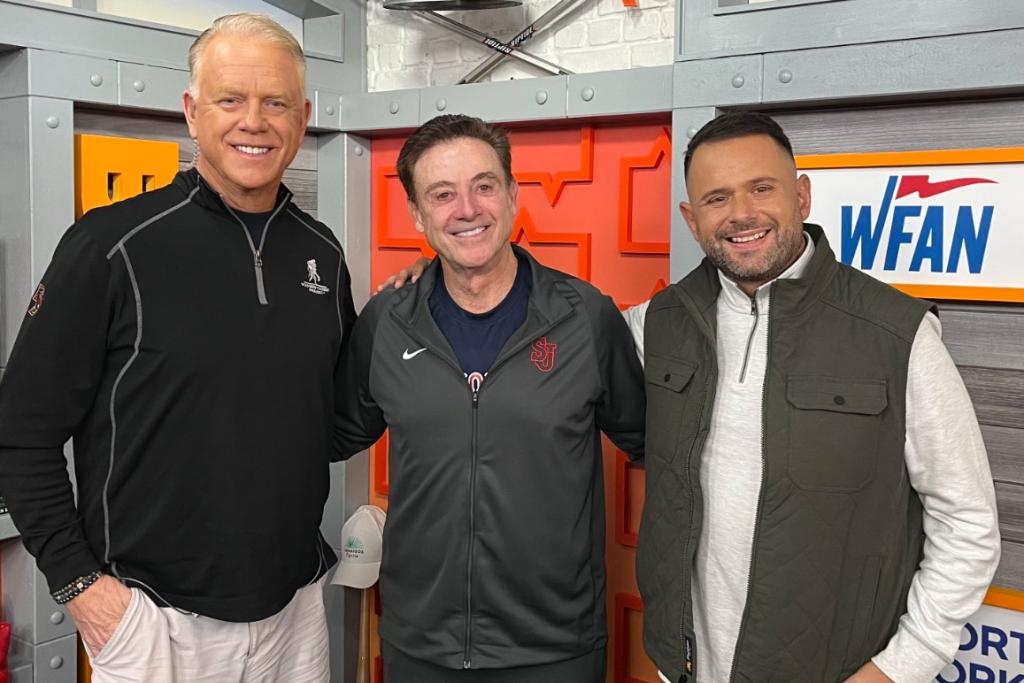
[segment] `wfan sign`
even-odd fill
[[[989,590],[986,602],[965,626],[961,636],[961,644],[954,662],[945,668],[935,679],[936,683],[1024,683],[1024,616],[1020,611],[1024,606],[1024,594],[995,588]]]
[[[799,167],[811,177],[813,202],[810,221],[822,225],[839,259],[911,294],[926,298],[995,301],[1024,301],[1024,274],[1019,265],[1019,255],[1024,253],[1024,215],[1019,196],[1024,184],[1024,148],[1010,149],[806,156],[797,158]]]

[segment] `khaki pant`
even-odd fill
[[[264,620],[248,623],[232,623],[158,607],[139,589],[133,587],[129,607],[108,642],[95,657],[90,654],[94,683],[326,683],[329,679],[328,639],[323,601],[322,580],[300,589],[282,611]]]

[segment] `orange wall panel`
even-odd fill
[[[76,220],[90,209],[111,204],[166,185],[172,181],[179,168],[179,147],[177,143],[171,142],[79,134],[75,136],[75,204]]]
[[[669,121],[600,123],[584,125],[517,129],[511,132],[514,174],[520,186],[519,209],[511,240],[525,247],[544,264],[588,280],[608,294],[623,308],[642,302],[667,284],[669,267],[669,227],[671,211],[671,145]],[[643,491],[643,470],[629,463],[628,458],[604,440],[604,468],[606,492],[609,641],[608,683],[658,683],[656,669],[642,651],[642,607],[635,581],[635,548]],[[374,138],[371,148],[371,281],[374,286],[421,255],[434,255],[414,226],[394,167],[405,136]],[[387,435],[372,448],[369,502],[387,508]],[[379,664],[378,609],[371,627],[372,655]],[[373,681],[380,682],[380,666],[373,666]]]

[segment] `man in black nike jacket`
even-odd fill
[[[350,455],[372,444],[389,427],[389,507],[381,574],[384,681],[500,683],[604,682],[606,633],[601,430],[625,451],[639,455],[643,447],[644,403],[642,371],[627,328],[613,302],[587,283],[545,267],[510,243],[518,188],[512,176],[509,143],[503,130],[467,116],[441,116],[425,124],[406,141],[397,164],[415,223],[439,256],[415,284],[378,294],[364,310],[354,330],[341,380],[336,438],[339,450]]]

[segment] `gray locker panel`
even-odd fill
[[[147,63],[184,69],[187,65],[187,51],[198,32],[150,24],[37,2],[18,0],[8,0],[0,4],[0,43],[132,61],[145,54]]]
[[[628,111],[634,114],[669,111],[672,107],[672,66],[569,75],[567,85],[567,113],[570,117],[618,115]]]
[[[331,0],[330,6],[340,13],[335,17],[328,17],[321,19],[307,19],[304,23],[304,42],[307,52],[306,83],[313,87],[344,92],[365,92],[367,80],[366,53],[366,17],[367,3],[361,0]]]
[[[19,97],[0,100],[0,149],[4,150],[4,164],[0,165],[0,281],[0,309],[4,315],[0,339],[0,366],[4,366],[33,291],[48,264],[59,239],[73,220],[73,176],[72,150],[73,110],[71,101],[36,97]]]
[[[341,96],[341,113],[340,128],[349,131],[364,131],[387,130],[417,127],[420,121],[420,90],[400,90],[375,93],[348,93]]]
[[[306,18],[303,22],[303,46],[306,51],[319,53],[329,57],[339,59],[344,56],[344,14],[338,14],[329,16]]]
[[[313,109],[308,127],[329,130],[335,130],[339,129],[341,102],[340,104],[340,93],[334,91],[317,89],[312,99]]]
[[[677,4],[677,58],[682,60],[876,42],[1011,28],[1024,26],[1024,5],[1018,2],[1003,0],[900,0],[838,0],[809,3],[770,3],[758,6],[719,8],[726,3],[715,0],[685,0]]]
[[[704,255],[700,247],[693,238],[686,223],[679,210],[678,205],[687,198],[683,165],[684,156],[689,140],[699,129],[716,115],[716,109],[712,107],[696,107],[698,108],[675,109],[673,113],[672,126],[674,134],[672,139],[673,151],[671,170],[672,177],[671,184],[672,188],[670,236],[670,282],[676,282],[699,264]]]
[[[487,121],[514,122],[564,118],[566,114],[567,76],[549,77],[429,88],[420,91],[420,124],[440,115],[460,113],[478,117]]]
[[[0,97],[32,95],[108,104],[117,102],[117,72],[115,63],[108,60],[52,52],[34,49],[29,49],[10,53],[0,58]]]
[[[11,683],[34,683],[33,669],[31,660],[19,660],[9,660],[9,671]]]
[[[34,683],[69,683],[77,679],[77,634],[72,634],[62,638],[35,646],[32,650],[32,660],[34,672]]]
[[[124,106],[170,112],[178,112],[182,110],[182,96],[189,84],[189,76],[187,71],[163,68],[123,62],[118,64],[118,103]]]
[[[12,636],[33,646],[75,633],[74,625],[65,608],[54,603],[50,595],[48,585],[41,573],[37,570],[34,558],[29,554],[20,540],[4,543],[2,552],[3,590],[4,617],[12,623]]]
[[[673,82],[674,107],[721,106],[758,102],[761,98],[763,57],[758,55],[707,60],[696,62],[680,62],[674,65]]]
[[[892,96],[931,95],[969,90],[995,90],[1018,87],[1024,84],[1024,72],[1020,67],[1020,45],[1024,38],[1024,31],[1013,30],[906,41],[768,54],[764,56],[763,102],[823,101],[859,97]]]
[[[9,514],[2,514],[0,517],[0,541],[16,537],[20,535]]]
[[[0,149],[4,150],[5,163],[0,166],[0,256],[2,260],[2,283],[0,287],[0,312],[3,316],[0,326],[0,365],[5,367],[18,330],[24,317],[33,288],[31,264],[31,213],[27,199],[31,184],[31,176],[23,171],[29,167],[28,98],[0,100]]]
[[[187,51],[199,32],[191,30],[107,15],[30,0],[4,0],[0,5],[0,45],[39,48],[56,52],[97,57],[178,70],[187,70]],[[335,8],[346,15],[342,45],[348,52],[347,59],[342,61],[332,56],[307,55],[307,82],[314,86],[352,90],[365,90],[365,4],[354,0],[335,0]]]
[[[962,302],[938,302],[944,338],[971,396],[986,444],[996,488],[1003,539],[1003,554],[995,585],[1024,591],[1024,449],[1020,448],[1024,440],[1024,305]],[[1024,145],[1024,102],[1018,99],[933,103],[917,106],[873,107],[780,113],[776,116],[793,142],[796,154],[1014,146]]]

